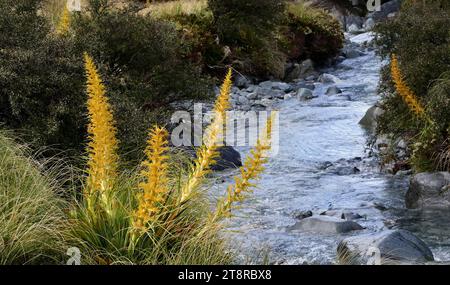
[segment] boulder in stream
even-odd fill
[[[383,114],[383,110],[379,107],[376,105],[375,105],[370,108],[369,108],[364,116],[358,123],[367,129],[371,130],[375,130],[377,124],[377,120],[379,116]]]
[[[378,233],[373,233],[350,237],[346,238],[340,242],[337,249],[337,253],[340,263],[347,264],[369,264],[373,265],[390,264],[420,264],[434,260],[433,254],[427,245],[420,239],[411,233],[405,230],[388,230]]]
[[[407,208],[437,207],[446,207],[450,206],[450,172],[435,172],[433,173],[427,172],[417,174],[412,177],[409,188],[406,194],[405,203]]]
[[[287,229],[291,230],[291,231],[295,230],[313,232],[317,233],[334,234],[345,233],[356,230],[360,230],[365,229],[356,222],[344,220],[339,218],[327,216],[321,216],[314,216],[302,219],[292,226]]]

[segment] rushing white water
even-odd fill
[[[328,96],[324,94],[329,84],[320,84],[313,92],[320,97],[307,101],[300,101],[294,98],[285,101],[277,108],[280,112],[280,147],[278,155],[271,158],[257,188],[248,200],[243,203],[230,223],[229,233],[239,253],[240,262],[261,262],[264,257],[268,257],[269,262],[288,264],[325,264],[336,263],[336,249],[338,242],[346,236],[379,231],[392,227],[409,229],[431,246],[437,260],[450,260],[450,245],[444,241],[450,236],[450,230],[443,234],[441,223],[450,224],[450,214],[436,221],[433,213],[421,213],[404,210],[404,195],[407,188],[407,178],[380,173],[377,161],[367,155],[367,134],[358,123],[365,113],[379,98],[376,92],[382,63],[373,51],[367,51],[366,55],[353,59],[346,60],[339,65],[326,71],[341,79],[337,86],[344,91],[343,94]],[[293,231],[286,229],[297,222],[292,213],[301,210],[311,210],[315,215],[329,209],[344,209],[366,216],[357,222],[367,229],[346,234],[331,235]],[[352,168],[356,166],[361,171],[354,174],[336,173],[335,169],[322,167],[330,162],[335,165],[347,165]],[[235,172],[229,172],[223,182],[223,173],[216,182],[217,192],[223,192],[226,184]],[[380,210],[380,204],[387,208]]]

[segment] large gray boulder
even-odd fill
[[[363,127],[372,131],[376,129],[378,117],[382,115],[384,111],[379,107],[375,105],[370,108],[369,108],[364,116],[359,122],[359,124],[363,126]]]
[[[240,153],[235,149],[231,146],[222,146],[218,148],[219,154],[217,158],[216,157],[216,162],[211,168],[212,171],[222,171],[226,169],[231,169],[238,168],[242,166],[242,162]],[[184,148],[184,152],[189,155],[193,159],[195,159],[197,155],[197,148],[188,148]]]
[[[311,232],[320,233],[327,233],[332,234],[341,233],[345,233],[356,230],[360,230],[364,229],[362,226],[355,222],[329,216],[325,216],[314,216],[303,219],[297,222],[293,226],[289,227],[289,230],[295,230]]]
[[[320,75],[318,79],[318,81],[325,84],[330,83],[336,83],[340,82],[340,80],[339,78],[335,76],[330,74],[325,73],[321,75]]]
[[[310,59],[308,59],[300,63],[298,63],[292,64],[287,67],[285,73],[285,77],[284,79],[289,82],[293,81],[297,79],[303,78],[315,72],[314,66],[314,62]]]
[[[436,172],[432,173],[428,172],[418,173],[412,177],[409,188],[406,194],[405,201],[406,207],[409,208],[436,207],[446,207],[450,206],[450,172]]]
[[[396,13],[400,10],[401,4],[401,0],[392,0],[381,5],[381,7],[380,11],[376,11],[369,14],[367,18],[371,18],[376,22],[380,22],[385,20],[388,19],[390,14]]]
[[[339,243],[337,250],[338,257],[341,263],[348,264],[371,264],[375,265],[386,264],[420,264],[434,260],[433,254],[427,245],[420,239],[411,233],[405,230],[389,230],[378,233],[365,234],[346,238]]]

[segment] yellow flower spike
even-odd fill
[[[213,220],[231,216],[231,211],[234,203],[243,201],[245,198],[244,194],[253,191],[250,189],[255,187],[255,183],[250,182],[258,179],[260,175],[264,170],[263,165],[269,161],[266,156],[271,147],[271,137],[273,122],[275,118],[275,113],[272,113],[266,124],[265,130],[260,136],[254,149],[251,150],[240,170],[240,176],[234,177],[234,184],[228,186],[226,198],[219,201],[215,214],[212,216]]]
[[[230,93],[232,85],[232,70],[229,69],[224,81],[219,95],[216,100],[213,112],[213,120],[206,130],[204,143],[197,152],[197,158],[194,163],[194,166],[188,179],[184,186],[182,187],[181,192],[180,203],[185,202],[190,197],[194,190],[201,182],[205,175],[210,172],[210,166],[213,165],[218,154],[218,149],[220,140],[223,140],[223,126],[225,119],[225,112],[229,107]]]
[[[107,212],[111,209],[110,193],[117,178],[118,158],[117,152],[118,146],[118,142],[116,138],[116,130],[111,107],[106,96],[105,88],[92,58],[86,52],[84,55],[87,81],[87,89],[88,99],[87,103],[89,120],[88,133],[89,137],[88,152],[89,156],[88,161],[88,173],[87,186],[84,193],[90,209],[93,210],[93,200],[96,193],[99,193],[102,201]]]
[[[391,64],[391,72],[392,78],[394,82],[397,93],[401,96],[411,111],[420,117],[424,117],[425,113],[424,109],[421,105],[414,93],[407,85],[404,79],[400,69],[397,57],[395,54],[393,54]]]
[[[70,26],[70,12],[67,7],[67,5],[66,5],[61,16],[56,30],[59,35],[66,35],[69,30]]]
[[[144,169],[140,175],[146,180],[138,186],[143,191],[138,200],[139,202],[138,208],[134,214],[132,223],[133,227],[136,231],[144,232],[148,229],[146,227],[149,222],[155,219],[160,209],[160,204],[164,202],[168,190],[167,186],[168,182],[168,156],[164,154],[168,151],[168,133],[166,129],[155,126],[150,132],[145,153],[147,158],[143,163]]]

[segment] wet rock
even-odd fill
[[[288,83],[283,82],[265,81],[259,84],[260,87],[264,89],[268,89],[279,90],[286,92],[288,92],[293,89],[292,88]]]
[[[241,96],[238,98],[238,102],[243,105],[248,105],[249,103],[249,99],[245,96]]]
[[[336,217],[341,219],[346,220],[352,221],[353,220],[361,219],[364,217],[356,213],[350,211],[334,210],[328,210],[326,211],[321,213],[320,215]]]
[[[314,83],[308,82],[301,81],[303,82],[298,82],[293,85],[293,88],[297,90],[301,89],[302,88],[310,89],[311,90],[315,90],[316,87],[315,87]]]
[[[292,65],[287,67],[285,73],[285,80],[289,82],[293,81],[300,78],[303,78],[315,72],[314,68],[314,64],[312,60],[308,59],[300,63],[300,64],[296,63]]]
[[[317,97],[317,96],[313,94],[313,92],[309,89],[305,88],[301,88],[297,91],[296,95],[298,100],[309,100]]]
[[[347,29],[348,32],[351,33],[357,33],[361,31],[361,29],[362,28],[358,27],[359,26],[355,24],[351,24]]]
[[[359,57],[365,54],[361,51],[355,48],[349,47],[347,47],[343,49],[343,53],[346,58],[350,59]]]
[[[240,74],[238,74],[235,79],[234,81],[235,85],[239,88],[248,88],[250,86],[251,82],[251,81],[244,76]]]
[[[376,129],[377,121],[378,117],[382,115],[384,111],[379,107],[375,105],[368,109],[368,110],[364,116],[359,122],[360,125],[372,131]]]
[[[394,0],[385,3],[381,5],[381,7],[380,11],[376,11],[372,13],[369,14],[368,17],[373,19],[376,22],[380,22],[385,20],[389,18],[389,15],[398,12],[401,6],[401,0]]]
[[[427,245],[421,240],[410,232],[403,230],[388,230],[380,233],[360,235],[346,238],[339,243],[337,250],[338,258],[342,263],[351,264],[419,264],[434,260],[433,254]]]
[[[411,180],[410,185],[405,198],[405,203],[407,208],[432,207],[448,207],[450,204],[450,193],[449,189],[450,183],[450,172],[433,172],[435,173],[425,172],[414,175]]]
[[[342,93],[342,90],[336,86],[333,86],[329,87],[326,91],[326,95],[330,96],[340,94]]]
[[[370,31],[371,30],[375,27],[376,23],[374,19],[370,17],[365,21],[365,22],[363,26],[363,27],[366,31]]]
[[[346,166],[340,166],[338,167],[334,168],[332,172],[337,175],[341,176],[350,175],[356,174],[360,172],[360,169],[356,168],[358,167]]]
[[[247,99],[252,100],[253,100],[257,99],[258,95],[256,92],[251,92],[253,93],[247,93]]]
[[[289,230],[296,230],[313,232],[320,233],[345,233],[356,230],[361,230],[364,228],[356,222],[343,220],[339,218],[327,216],[313,216],[304,219],[298,222],[294,225],[289,228]]]
[[[339,78],[335,76],[330,74],[325,73],[321,75],[320,75],[318,79],[319,82],[324,83],[337,83],[341,80]]]
[[[373,205],[374,208],[380,211],[385,211],[389,209],[384,205],[378,202],[375,202]]]
[[[293,216],[295,217],[293,218],[300,220],[313,216],[313,215],[312,211],[308,210],[306,211],[300,211],[294,212]]]
[[[231,168],[237,168],[242,166],[242,162],[240,153],[232,147],[230,146],[224,146],[219,148],[219,156],[217,160],[216,164],[211,167],[211,170],[216,171],[220,171]]]

